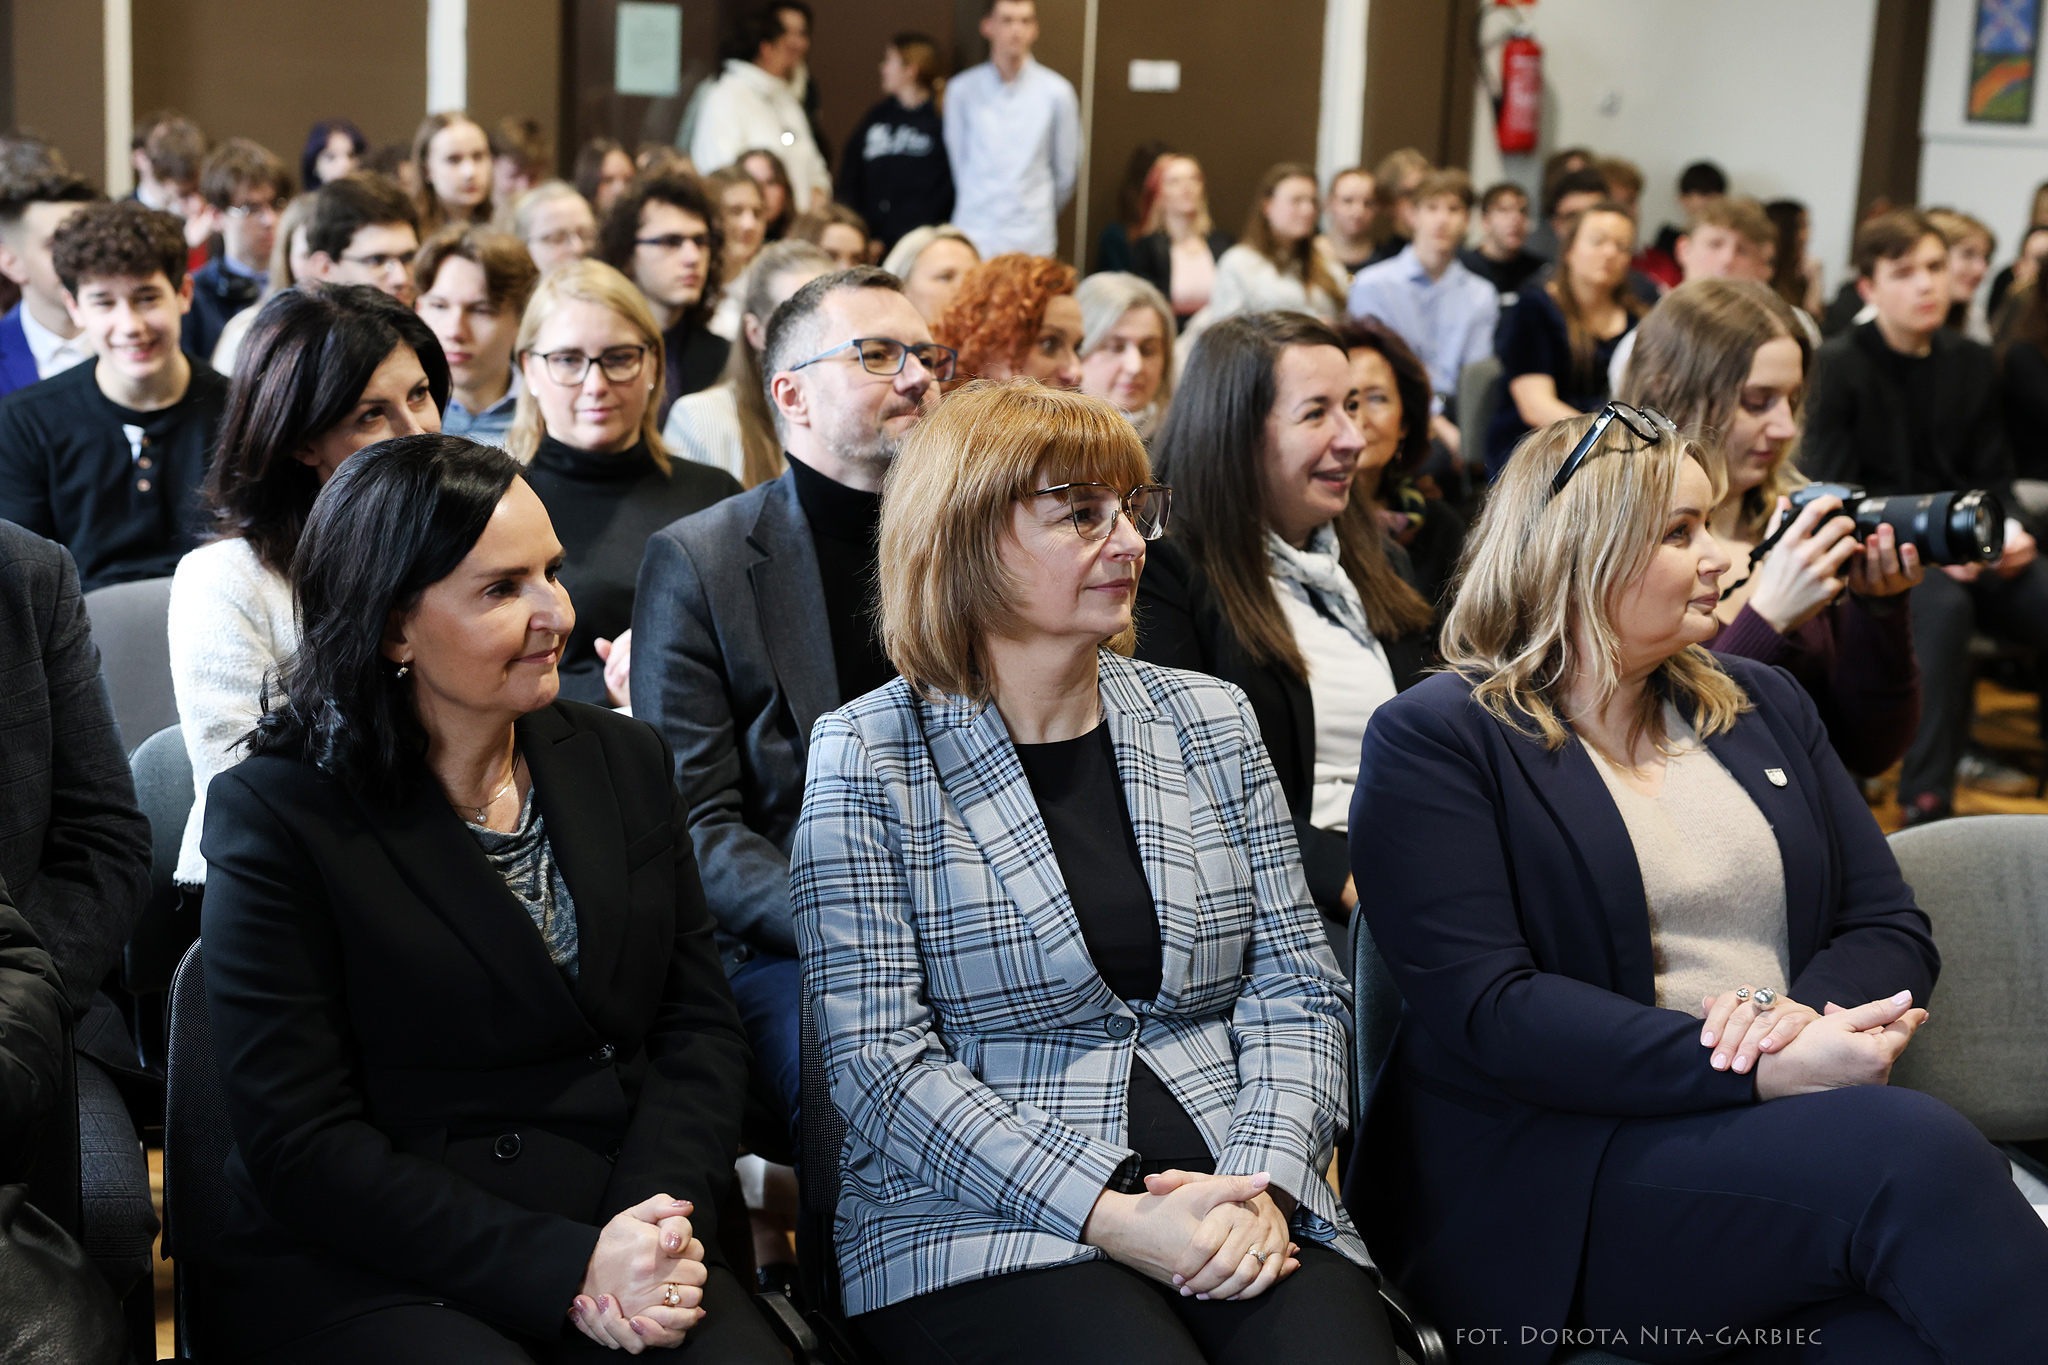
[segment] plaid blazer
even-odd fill
[[[901,678],[821,718],[814,729],[805,801],[792,852],[791,892],[806,988],[818,1013],[828,1079],[847,1124],[835,1234],[847,1311],[856,1314],[960,1282],[1101,1256],[1078,1239],[1097,1197],[1136,1156],[1126,1145],[1127,1087],[1134,1054],[1154,1068],[1199,1127],[1224,1174],[1266,1173],[1300,1201],[1294,1231],[1369,1267],[1365,1246],[1322,1176],[1347,1116],[1350,996],[1304,886],[1291,819],[1244,695],[1231,684],[1101,653],[1100,700],[1162,933],[1163,985],[1155,1002],[1116,999],[1093,965],[1031,789],[997,710],[957,698],[921,701]]]

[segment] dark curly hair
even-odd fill
[[[684,317],[693,327],[707,327],[724,283],[722,267],[724,240],[719,217],[698,177],[680,173],[666,173],[640,178],[621,194],[601,224],[597,257],[634,280],[632,264],[642,211],[649,202],[664,203],[700,218],[705,222],[708,239],[705,281],[697,304],[685,311]]]
[[[52,237],[53,266],[64,288],[75,296],[82,280],[90,278],[146,278],[162,271],[174,291],[181,286],[186,274],[187,249],[180,219],[130,200],[89,205],[69,219]]]
[[[1011,252],[988,260],[967,273],[950,303],[933,322],[934,339],[957,350],[959,378],[964,381],[983,376],[989,364],[999,362],[1020,370],[1031,344],[1037,339],[1050,299],[1075,292],[1079,278],[1072,267],[1052,259]]]

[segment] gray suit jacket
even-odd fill
[[[1123,1002],[1096,972],[1042,817],[1001,717],[993,707],[955,697],[920,699],[900,677],[821,720],[791,875],[807,995],[818,1013],[828,1082],[847,1123],[836,1231],[847,1312],[858,1313],[969,1280],[1099,1256],[1079,1238],[1097,1196],[1136,1155],[1126,1143],[1127,1086],[1134,1059],[1144,1060],[1201,1129],[1221,1174],[1271,1173],[1274,1184],[1299,1198],[1293,1231],[1367,1265],[1366,1250],[1322,1176],[1347,1119],[1351,998],[1307,893],[1289,812],[1244,693],[1214,678],[1101,654],[1099,692],[1135,837],[1160,920],[1164,970],[1157,1000]]]
[[[754,951],[796,955],[788,886],[788,852],[802,803],[809,732],[818,717],[841,704],[817,558],[791,473],[777,479],[668,525],[649,539],[638,577],[634,609],[631,687],[635,715],[657,727],[671,743],[705,890],[728,965]]]
[[[147,896],[151,854],[149,825],[137,806],[131,774],[115,725],[72,558],[63,547],[8,522],[0,521],[0,880],[55,964],[74,1014],[82,1016],[103,980],[116,964]]]

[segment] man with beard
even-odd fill
[[[910,427],[937,403],[939,383],[953,376],[954,352],[937,344],[896,277],[873,267],[858,267],[814,279],[776,309],[768,325],[761,366],[789,467],[781,477],[671,524],[649,539],[636,587],[630,684],[636,715],[660,728],[673,748],[705,893],[717,923],[722,958],[750,1037],[759,1073],[784,1107],[793,1136],[798,1106],[798,963],[788,886],[788,852],[802,804],[809,735],[816,719],[896,677],[876,632],[877,535],[883,479]]]

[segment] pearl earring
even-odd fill
[[[409,662],[401,662],[398,667],[396,673],[396,677],[401,680],[407,677],[410,672],[410,667]]]

